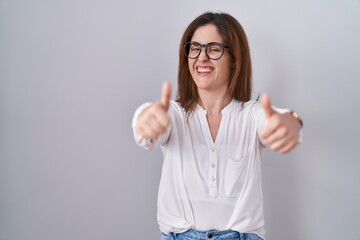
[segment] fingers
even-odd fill
[[[288,152],[295,147],[298,143],[298,136],[294,134],[288,129],[285,127],[280,127],[270,135],[266,138],[263,139],[263,143],[273,150],[282,153],[286,153]]]
[[[298,145],[298,142],[294,141],[280,141],[277,143],[275,143],[269,146],[269,148],[280,153],[284,154],[289,152]]]
[[[170,104],[171,92],[171,86],[169,82],[165,82],[162,87],[161,95],[159,100],[145,109],[144,108],[143,112],[139,115],[137,124],[135,128],[136,132],[146,139],[155,139],[165,132],[171,123],[170,118],[167,112],[169,108]]]
[[[285,145],[281,148],[278,150],[277,151],[284,154],[284,153],[288,153],[289,152],[299,144],[299,142],[297,141],[293,142],[295,141],[291,142],[289,142],[289,143]]]
[[[159,126],[165,128],[170,125],[170,119],[167,113],[168,112],[163,110],[165,109],[161,109],[153,108],[153,112],[151,116],[152,118],[153,116],[153,121],[156,122],[156,126]]]
[[[281,123],[280,115],[273,110],[270,105],[271,110],[268,107],[264,108],[263,106],[266,116],[267,114],[267,123],[263,130],[261,132],[261,137],[262,139],[266,139],[274,134],[279,127],[280,127]],[[271,113],[271,118],[270,116]],[[266,112],[267,111],[269,112]]]
[[[161,109],[162,110],[156,114],[153,114],[147,113],[139,119],[139,121],[136,128],[138,134],[142,136],[146,139],[155,139],[160,135],[165,132],[167,128],[170,124],[170,120],[166,113],[165,114],[161,112],[161,111],[165,111]],[[150,111],[154,111],[151,109],[147,110]]]
[[[164,82],[162,86],[162,91],[160,101],[161,106],[166,110],[168,110],[170,104],[171,92],[171,86],[170,82]]]
[[[264,93],[261,99],[262,106],[266,114],[267,118],[270,118],[275,112],[272,108],[271,104],[270,95],[268,93]]]
[[[271,118],[268,119],[268,123],[260,133],[260,137],[263,144],[276,151],[281,153],[285,153],[291,150],[299,143],[300,131],[299,127],[296,126],[296,122],[292,116],[288,113],[280,114],[274,111],[272,114]]]

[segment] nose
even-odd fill
[[[206,48],[204,47],[202,47],[200,54],[198,57],[199,60],[203,62],[204,61],[205,61],[209,60],[208,56],[206,54]]]

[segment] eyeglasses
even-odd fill
[[[201,44],[197,42],[191,41],[184,44],[185,55],[190,59],[194,59],[198,58],[203,48],[205,49],[205,53],[208,58],[213,60],[217,60],[221,58],[223,56],[224,52],[224,48],[228,48],[228,46],[222,43],[215,42],[211,42],[207,44]]]

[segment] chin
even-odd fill
[[[209,90],[212,88],[208,85],[200,84],[201,85],[197,85],[197,88],[201,90]]]
[[[209,82],[207,81],[197,79],[196,78],[195,83],[197,87],[202,89],[203,88],[207,88],[209,86]]]

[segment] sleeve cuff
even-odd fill
[[[142,136],[135,131],[135,127],[137,124],[139,115],[144,111],[144,109],[151,105],[153,103],[148,102],[143,104],[139,107],[136,110],[132,120],[132,124],[133,134],[135,141],[137,145],[145,148],[146,149],[150,149],[153,147],[154,143],[155,142],[151,139],[144,139],[143,136]]]

